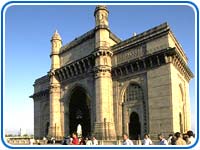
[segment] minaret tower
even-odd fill
[[[50,121],[49,136],[52,137],[56,137],[54,138],[59,139],[62,137],[61,132],[61,126],[60,107],[60,84],[58,80],[55,75],[55,70],[59,68],[60,66],[60,61],[59,52],[62,45],[62,40],[59,34],[56,30],[51,39],[52,50],[50,55],[51,61],[51,68],[49,73],[50,81]]]
[[[95,84],[96,106],[96,118],[94,130],[94,133],[97,138],[97,139],[108,140],[112,140],[116,139],[116,135],[114,122],[113,105],[113,90],[111,74],[111,58],[113,53],[110,49],[109,36],[110,33],[108,21],[108,15],[109,13],[107,8],[108,7],[100,5],[102,6],[97,6],[94,13],[96,25],[95,30],[95,50],[94,54],[95,58]]]

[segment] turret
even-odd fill
[[[111,67],[111,62],[112,52],[110,49],[110,38],[109,40],[110,31],[108,25],[109,25],[108,20],[108,10],[106,6],[97,6],[94,13],[95,19],[95,50],[93,54],[94,54],[95,58],[95,85],[96,107],[96,118],[94,130],[94,133],[97,138],[103,140],[114,140],[116,139],[116,135],[114,122],[113,105],[113,96],[112,98],[113,93],[112,86]]]
[[[107,47],[108,50],[110,46],[109,41],[110,41],[109,38],[110,31],[109,29],[108,16],[109,12],[106,6],[103,5],[99,6],[101,5],[97,6],[94,13],[95,19],[95,27],[96,31],[95,36],[96,45],[95,43],[96,49],[99,49],[101,47]]]
[[[51,68],[49,73],[50,81],[50,120],[50,125],[48,135],[50,137],[54,137],[58,140],[60,140],[62,137],[63,136],[61,131],[60,112],[60,83],[56,76],[55,75],[55,70],[59,68],[60,68],[60,59],[59,55],[60,49],[62,45],[62,40],[59,34],[56,30],[51,39],[52,49],[50,57],[51,57]]]
[[[108,27],[109,25],[108,20],[108,16],[109,12],[106,6],[104,5],[98,5],[96,8],[94,13],[96,26],[97,27],[101,25],[102,26]]]
[[[60,62],[59,53],[60,49],[62,46],[62,40],[58,32],[56,31],[58,30],[56,30],[51,39],[51,46],[52,44],[51,52],[51,56],[50,54],[51,60],[51,69],[54,70],[60,67]]]

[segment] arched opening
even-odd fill
[[[90,110],[90,101],[84,89],[80,87],[76,87],[72,92],[72,93],[69,104],[69,131],[71,135],[73,132],[77,132],[77,126],[80,124],[82,128],[82,135],[83,137],[90,136],[91,134],[91,127]]]
[[[138,140],[138,138],[141,134],[141,127],[139,119],[139,115],[135,112],[132,112],[130,116],[129,125],[129,133],[130,139],[134,140]]]
[[[146,103],[144,99],[143,89],[142,88],[139,84],[135,83],[130,83],[126,89],[125,93],[124,94],[124,101],[122,110],[124,111],[122,112],[123,118],[123,132],[128,132],[131,140],[136,140],[142,135],[147,132],[147,116]],[[127,116],[128,114],[129,118]],[[129,113],[132,112],[131,114]],[[127,124],[128,122],[128,126]],[[141,114],[138,114],[139,113]]]

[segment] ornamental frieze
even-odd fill
[[[113,57],[116,57],[116,62],[114,63],[119,64],[129,61],[130,60],[131,60],[139,58],[145,55],[145,50],[144,48],[140,46],[140,47],[133,48],[120,53]]]

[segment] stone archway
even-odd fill
[[[138,137],[142,138],[145,132],[146,134],[147,132],[147,117],[146,102],[144,96],[144,91],[142,87],[137,83],[136,82],[132,82],[130,83],[129,83],[124,86],[124,90],[122,94],[123,98],[122,108],[122,129],[123,133],[128,133],[131,139],[136,140],[138,139]]]
[[[72,133],[77,131],[77,126],[80,124],[82,128],[82,135],[83,137],[90,136],[91,134],[91,125],[90,108],[90,100],[87,95],[85,89],[81,88],[83,87],[77,86],[79,87],[75,87],[72,91],[69,103],[69,133],[72,134]]]
[[[138,138],[141,134],[141,125],[139,120],[139,116],[136,112],[132,112],[130,116],[129,123],[129,133],[130,139],[134,140],[138,140]]]

